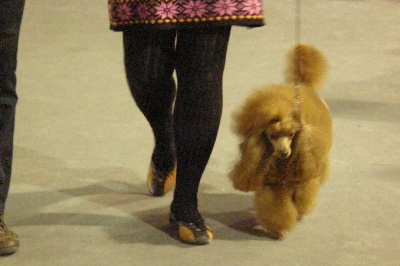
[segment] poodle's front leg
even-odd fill
[[[255,204],[258,223],[266,230],[268,237],[275,239],[280,239],[290,230],[294,227],[297,221],[297,211],[292,200],[293,188],[277,185],[275,186],[265,186],[255,194]]]
[[[293,195],[293,202],[297,210],[298,214],[298,220],[301,220],[304,215],[306,215],[311,212],[314,207],[316,203],[316,199],[321,185],[319,178],[314,178],[312,179],[307,181],[303,184],[297,186]]]

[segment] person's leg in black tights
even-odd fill
[[[157,170],[170,170],[177,163],[177,177],[173,203],[171,209],[176,219],[187,222],[197,221],[200,217],[197,206],[197,194],[201,178],[210,156],[215,142],[220,122],[222,109],[222,79],[227,49],[230,33],[230,27],[218,27],[214,28],[162,31],[142,31],[134,30],[124,32],[125,65],[128,82],[133,96],[138,106],[151,125],[155,138],[156,145],[152,158]],[[174,68],[177,72],[178,88],[174,111],[172,110],[176,92],[173,77]],[[174,39],[177,38],[176,49]]]
[[[152,157],[152,162],[157,170],[167,172],[173,169],[176,163],[174,140],[172,111],[176,93],[175,83],[173,78],[174,64],[174,57],[176,30],[166,31],[149,31],[133,30],[124,32],[123,38],[124,42],[125,64],[126,74],[131,92],[136,103],[148,121],[153,131],[155,142],[155,146]]]
[[[177,30],[176,65],[178,88],[174,114],[174,123],[175,141],[177,153],[177,181],[171,209],[178,221],[193,222],[201,218],[197,207],[197,195],[200,181],[214,146],[220,122],[222,110],[222,79],[231,27],[215,27],[217,28]]]

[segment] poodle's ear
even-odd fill
[[[261,134],[261,138],[265,144],[266,157],[268,158],[271,157],[274,152],[274,150],[273,146],[268,137],[266,132],[264,130]]]
[[[301,116],[301,114],[295,113],[293,116],[294,123],[293,127],[296,131],[296,132],[292,140],[291,146],[292,152],[299,151],[300,147],[303,147],[300,145],[299,147],[299,142],[304,142],[304,138],[307,134],[306,132],[308,129],[308,127],[303,125],[305,125],[304,119]]]
[[[318,174],[318,171],[316,163],[318,159],[316,158],[311,145],[310,144],[310,134],[312,134],[310,128],[304,126],[301,131],[297,132],[292,142],[292,150],[293,154],[292,160],[296,161],[297,169],[296,168],[297,173],[301,179],[307,180],[315,177],[316,174]]]
[[[300,137],[301,131],[297,131],[299,132],[296,132],[292,140],[291,147],[291,148],[293,152],[298,151],[299,144],[300,140]]]
[[[240,144],[241,159],[237,161],[232,169],[229,174],[230,178],[233,183],[234,188],[245,192],[257,190],[261,185],[263,181],[259,179],[258,168],[262,161],[264,152],[262,141],[258,136],[253,136],[246,139]]]

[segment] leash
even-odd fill
[[[296,0],[295,21],[295,40],[296,46],[300,44],[301,38],[301,0]],[[299,80],[295,80],[295,84],[294,85],[295,89],[294,96],[294,107],[295,117],[300,120],[300,116],[299,112],[300,112],[299,108],[300,102],[300,82]],[[299,61],[298,59],[297,61],[296,51],[295,51],[293,59],[294,59],[294,62],[295,66],[299,72],[300,74],[301,70],[301,66],[297,65]]]
[[[300,79],[294,79],[294,97],[293,101],[294,117],[301,125],[300,112],[300,92],[301,84]],[[301,0],[296,0],[295,15],[295,39],[296,47],[300,45],[301,37]],[[297,185],[303,182],[303,180],[290,180],[282,181],[284,180],[269,182],[266,181],[266,174],[263,179],[263,187],[273,187],[285,185]],[[295,71],[296,71],[301,75],[302,71],[302,67],[298,59],[297,51],[295,50],[293,58],[294,62]],[[272,162],[269,166],[268,172],[271,171],[279,171],[278,166],[277,168],[276,162]],[[262,137],[268,139],[264,131]]]

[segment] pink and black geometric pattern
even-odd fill
[[[108,3],[111,28],[117,30],[124,26],[145,25],[180,25],[185,26],[204,23],[211,24],[217,23],[228,25],[262,26],[264,17],[263,15],[262,0],[109,0]]]

